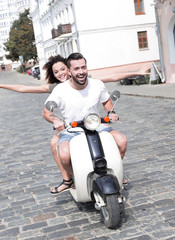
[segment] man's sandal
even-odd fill
[[[74,186],[74,183],[72,178],[71,178],[68,180],[63,179],[62,183],[58,186],[53,188],[54,191],[51,190],[50,193],[54,195],[57,194],[61,193],[68,190]],[[65,185],[67,187],[63,189],[64,190],[58,191],[58,189],[61,185]]]

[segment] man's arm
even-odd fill
[[[110,98],[105,102],[103,104],[104,108],[107,113],[112,110],[113,106],[112,102],[111,102]],[[114,112],[110,114],[112,122],[113,121],[117,121],[119,119],[118,115]]]
[[[62,121],[51,112],[45,107],[42,113],[42,116],[49,122],[53,123],[54,127],[57,131],[63,131],[61,130],[65,129],[64,122]]]

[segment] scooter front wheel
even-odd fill
[[[119,202],[117,196],[117,194],[112,194],[110,195],[106,195],[104,201],[106,204],[106,205],[101,207],[100,212],[101,210],[102,221],[103,219],[105,226],[111,229],[116,229],[119,225],[121,220],[120,213],[120,207]]]

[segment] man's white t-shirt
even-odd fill
[[[109,98],[109,94],[104,84],[101,80],[96,79],[88,78],[88,84],[85,88],[81,90],[77,90],[71,87],[69,83],[69,80],[55,87],[49,97],[47,98],[46,103],[49,101],[53,101],[57,103],[58,110],[59,109],[60,109],[65,121],[67,124],[73,121],[77,121],[81,120],[89,113],[98,113],[97,105],[100,103],[106,102]]]

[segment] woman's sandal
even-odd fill
[[[128,183],[127,179],[125,178],[123,178],[123,185],[127,185]]]
[[[58,186],[53,188],[54,190],[53,192],[51,189],[50,193],[54,195],[54,194],[58,194],[68,190],[74,186],[74,183],[72,178],[71,178],[68,180],[63,179],[62,183]],[[67,187],[60,191],[58,191],[58,188],[62,185],[68,186]]]

